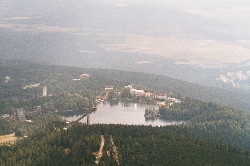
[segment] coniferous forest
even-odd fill
[[[105,140],[99,165],[129,165],[215,165],[249,165],[250,161],[248,153],[227,144],[219,143],[215,143],[199,140],[186,138],[185,135],[177,134],[174,128],[168,127],[160,127],[156,128],[148,126],[104,125],[93,125],[89,126],[81,124],[77,124],[66,131],[60,129],[59,125],[55,131],[55,125],[53,124],[41,129],[31,137],[27,139],[19,141],[16,146],[12,147],[5,146],[1,147],[1,165],[95,165],[95,157],[94,153],[100,149],[101,135],[103,135]],[[115,146],[117,147],[117,154],[114,153],[112,143],[110,138],[112,138]],[[119,158],[114,158],[116,154]]]

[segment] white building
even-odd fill
[[[132,85],[128,85],[123,88],[128,89],[132,90],[133,88],[133,86]]]
[[[22,89],[27,89],[38,88],[40,85],[40,83],[37,84],[27,85]]]
[[[5,80],[4,82],[7,83],[11,81],[11,79],[8,75],[7,77],[6,75]]]
[[[138,96],[144,96],[145,95],[145,91],[143,90],[131,89],[130,92],[131,95]]]
[[[44,97],[47,96],[47,87],[45,86],[43,86],[43,95]]]
[[[157,99],[164,100],[168,99],[167,95],[165,94],[157,94],[156,97]]]
[[[111,91],[115,88],[111,87],[107,87],[106,89],[105,87],[105,91]]]
[[[80,80],[85,80],[89,78],[91,76],[88,74],[81,74],[80,76]]]
[[[181,100],[179,99],[168,97],[168,100],[169,102],[178,103],[178,104],[181,103]]]

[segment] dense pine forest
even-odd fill
[[[16,146],[12,147],[1,147],[1,158],[0,156],[1,165],[87,165],[95,165],[95,152],[99,151],[101,144],[101,135],[105,139],[101,157],[99,159],[99,165],[158,165],[243,165],[249,165],[250,161],[248,153],[234,147],[224,144],[214,143],[186,138],[184,135],[176,134],[175,129],[170,127],[160,127],[156,128],[143,126],[102,125],[94,125],[88,126],[81,124],[75,125],[65,132],[59,128],[60,124],[51,125],[36,132],[32,137],[18,142]],[[117,147],[117,152],[113,150],[114,146]],[[53,129],[58,126],[57,130]]]
[[[17,121],[0,119],[0,136],[15,133],[18,139],[16,143],[12,145],[7,142],[0,146],[0,165],[96,165],[96,162],[100,165],[176,165],[250,165],[250,118],[247,107],[249,103],[248,96],[230,91],[205,87],[175,80],[169,78],[141,73],[134,73],[117,71],[51,66],[20,61],[9,60],[0,62],[0,115],[8,114],[19,107],[26,110],[26,118],[33,122]],[[184,121],[182,125],[156,127],[148,126],[108,125],[101,124],[95,125],[88,125],[77,123],[65,129],[66,123],[59,115],[72,111],[82,114],[86,112],[89,107],[97,104],[96,97],[102,95],[105,88],[111,86],[118,90],[129,84],[146,89],[166,93],[181,99],[181,103],[175,104],[170,107],[159,107],[160,119],[178,121]],[[90,78],[79,81],[79,76],[84,73],[90,74]],[[43,97],[43,85],[48,88],[48,97]],[[11,79],[6,82],[6,75]],[[244,111],[237,109],[244,107]],[[218,101],[216,103],[210,101]]]
[[[212,103],[202,102],[198,100],[193,100],[189,98],[183,99],[181,104],[177,104],[170,108],[162,107],[160,109],[161,118],[171,120],[181,120],[186,122],[186,124],[181,126],[178,130],[192,138],[198,138],[204,140],[204,139],[211,140],[218,142],[224,142],[239,146],[245,149],[250,150],[250,145],[249,141],[250,137],[250,118],[249,114],[243,111],[220,105]]]

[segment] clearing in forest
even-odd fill
[[[0,136],[0,145],[7,144],[11,144],[11,145],[15,143],[16,142],[18,138],[16,137],[14,133],[12,134]]]

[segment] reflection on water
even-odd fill
[[[165,121],[161,119],[157,119],[153,120],[145,119],[144,114],[145,112],[145,108],[152,108],[157,106],[151,105],[140,104],[132,103],[111,103],[113,104],[107,103],[100,103],[97,107],[97,111],[94,112],[90,114],[90,124],[112,124],[143,125],[162,126],[171,125],[175,125],[183,123],[184,122],[166,121]],[[73,121],[80,117],[81,116],[72,115],[74,116],[64,118],[68,121]],[[86,123],[86,118],[85,118],[81,120],[81,122]]]

